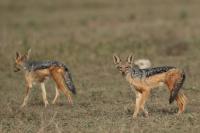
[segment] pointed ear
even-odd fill
[[[19,52],[16,52],[16,59],[20,57],[21,56]]]
[[[26,59],[29,59],[31,51],[31,50],[30,48],[26,54]]]
[[[130,64],[134,63],[133,62],[133,55],[131,53],[127,58],[127,62]]]
[[[113,58],[114,64],[120,64],[118,63],[122,61],[121,60],[117,55],[113,55]]]

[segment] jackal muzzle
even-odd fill
[[[18,65],[14,64],[14,72],[17,72],[21,70]]]

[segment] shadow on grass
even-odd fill
[[[158,108],[154,107],[156,108],[152,107],[149,107],[147,108],[149,113],[152,114],[158,114],[169,115],[173,115],[177,113],[178,112],[178,108],[174,107],[175,108]],[[125,109],[125,113],[128,115],[132,115],[134,111],[134,108],[130,107],[128,107]],[[140,109],[140,114],[144,114],[143,113]]]
[[[163,114],[172,115],[176,114],[178,111],[178,109],[176,108],[167,108],[169,109],[165,108],[161,108],[163,109],[155,109],[151,112]]]

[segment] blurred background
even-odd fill
[[[199,124],[200,113],[199,83],[200,73],[199,69],[200,63],[199,57],[200,55],[200,13],[200,1],[196,0],[55,0],[0,0],[0,59],[1,63],[0,68],[0,108],[0,131],[3,132],[169,132],[197,132],[200,128]],[[187,75],[184,90],[190,101],[186,113],[177,118],[173,115],[177,111],[176,104],[168,105],[168,99],[169,95],[166,89],[160,88],[153,91],[147,105],[150,113],[150,118],[144,118],[141,113],[138,120],[132,121],[132,107],[131,102],[135,99],[135,95],[131,91],[128,84],[121,76],[115,68],[113,64],[112,55],[117,54],[125,59],[131,53],[134,55],[135,59],[144,58],[150,59],[154,66],[170,65],[179,67],[185,70]],[[31,60],[57,60],[66,64],[69,68],[73,76],[74,82],[77,87],[78,94],[74,99],[75,105],[71,108],[67,103],[66,98],[62,94],[57,105],[51,105],[45,109],[41,97],[41,91],[38,86],[34,87],[32,91],[29,103],[25,109],[19,110],[24,94],[24,78],[22,72],[16,73],[13,72],[13,63],[16,51],[25,52],[30,48],[32,49]],[[49,101],[52,100],[55,92],[53,82],[48,82],[47,87],[47,93]]]

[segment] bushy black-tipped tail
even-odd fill
[[[176,98],[179,92],[179,91],[182,87],[186,77],[184,72],[182,72],[181,75],[180,79],[176,81],[175,85],[174,83],[174,88],[171,92],[171,93],[169,100],[170,105]]]
[[[73,81],[71,75],[71,74],[67,68],[65,66],[65,74],[64,75],[65,83],[68,89],[74,94],[76,94],[76,89],[73,83]]]

